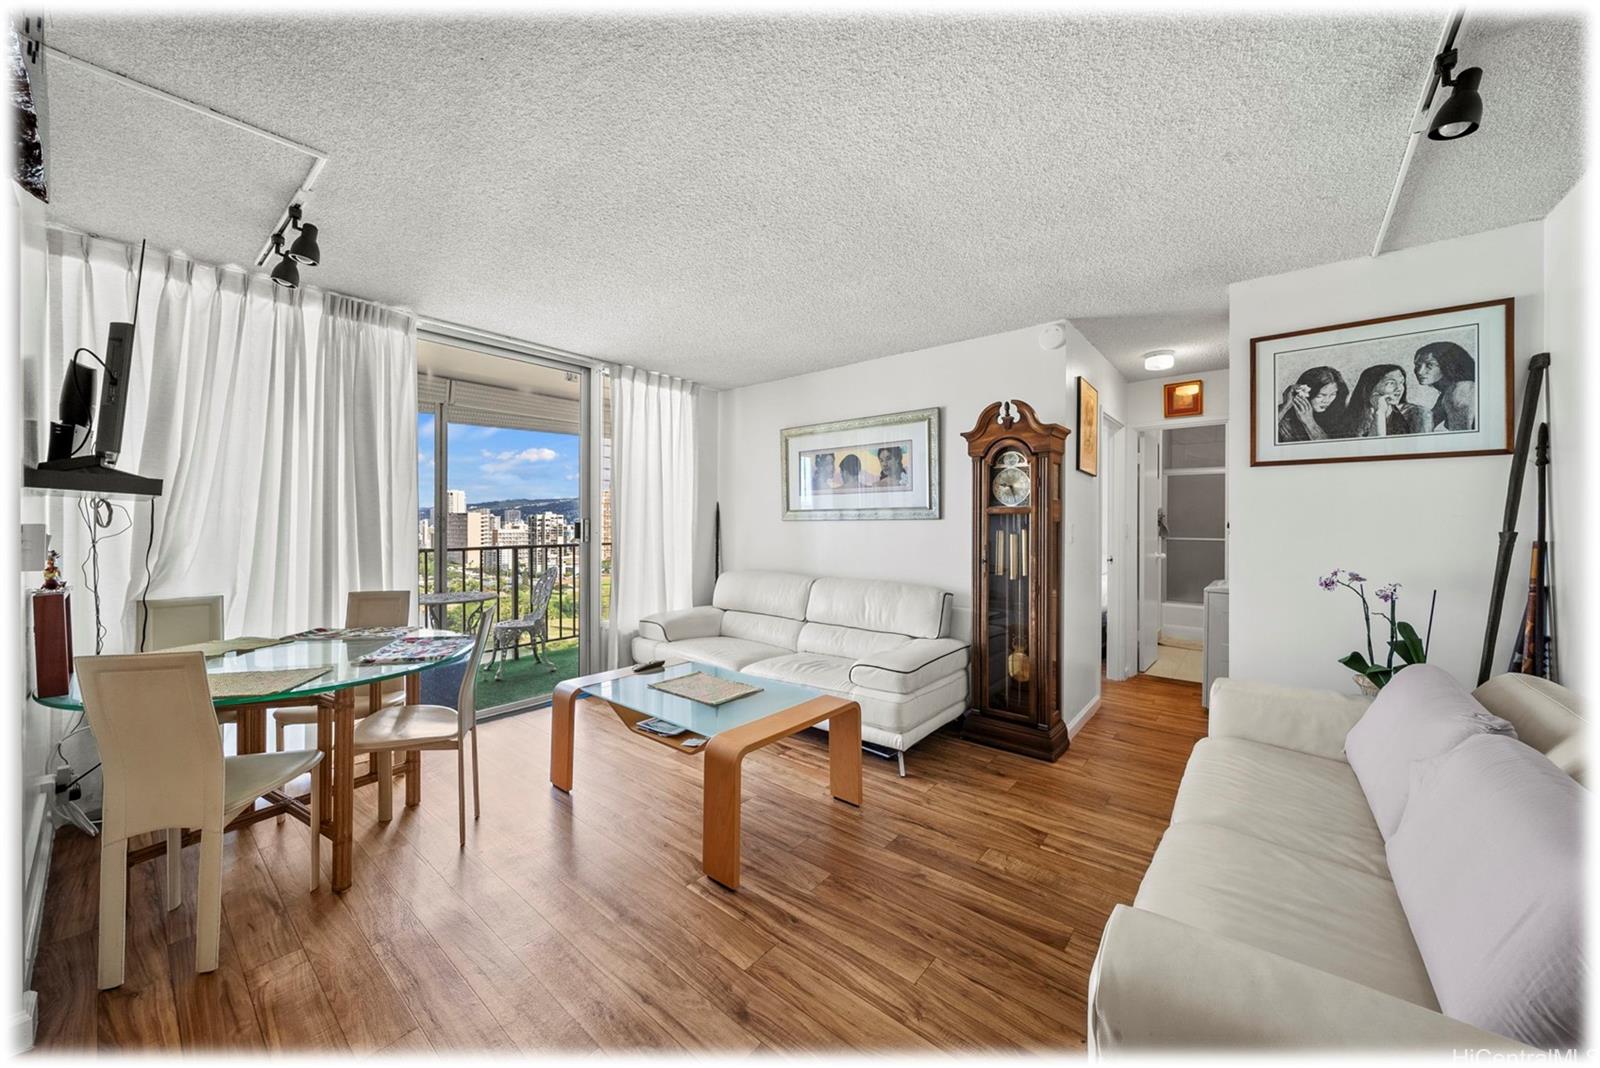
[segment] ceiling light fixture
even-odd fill
[[[272,281],[279,286],[289,289],[297,288],[300,283],[298,264],[313,266],[319,265],[321,256],[318,240],[318,226],[302,222],[302,208],[299,202],[291,205],[282,223],[269,239],[271,253],[280,257],[280,261],[271,272]],[[285,250],[285,234],[291,227],[298,233],[290,247]]]
[[[1171,349],[1161,349],[1149,352],[1144,357],[1144,366],[1147,371],[1162,371],[1171,369],[1175,364],[1175,351]]]
[[[1458,58],[1458,51],[1453,47],[1436,56],[1435,65],[1441,86],[1452,90],[1450,97],[1439,108],[1431,120],[1427,136],[1432,140],[1441,141],[1460,139],[1478,130],[1484,105],[1478,90],[1483,73],[1480,67],[1470,67],[1451,77]]]

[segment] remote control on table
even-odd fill
[[[637,665],[633,668],[634,673],[650,673],[664,669],[665,663],[663,659],[657,659]]]

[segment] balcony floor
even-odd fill
[[[505,659],[501,665],[501,679],[496,682],[494,667],[488,664],[479,669],[476,693],[477,708],[489,713],[500,706],[519,704],[547,697],[559,682],[578,674],[578,641],[574,639],[550,643],[545,654],[556,669],[553,673],[547,664],[536,661],[531,652],[524,648],[519,659]]]

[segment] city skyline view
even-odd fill
[[[580,438],[576,435],[456,423],[448,424],[448,488],[463,491],[469,506],[480,503],[518,499],[573,499],[579,495]],[[418,416],[418,468],[419,506],[425,511],[429,508],[435,479],[434,446],[437,429],[435,418],[430,412]]]

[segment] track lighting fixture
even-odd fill
[[[318,226],[302,222],[302,209],[300,204],[292,204],[283,224],[271,237],[272,252],[280,257],[280,261],[270,274],[274,283],[288,289],[297,288],[300,283],[298,264],[317,266],[320,262],[321,256],[318,241]],[[293,243],[285,250],[285,232],[292,227],[297,233]]]
[[[1427,137],[1437,141],[1453,140],[1469,135],[1477,130],[1482,116],[1483,104],[1478,90],[1483,70],[1478,67],[1469,67],[1452,76],[1458,57],[1457,49],[1451,47],[1436,57],[1435,64],[1440,86],[1451,90],[1451,95],[1436,111],[1430,123]]]

